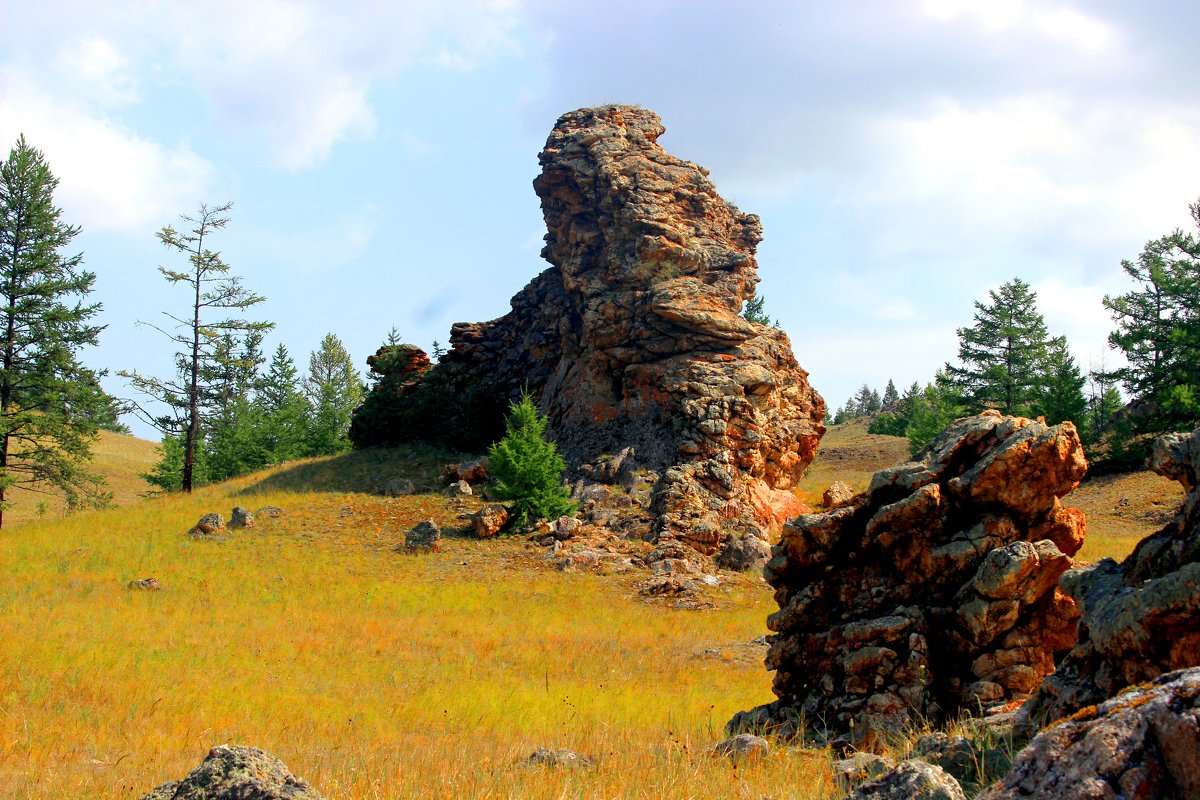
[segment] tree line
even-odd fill
[[[1120,466],[1140,462],[1153,438],[1167,431],[1192,430],[1200,421],[1200,240],[1193,234],[1179,230],[1148,243],[1137,261],[1122,261],[1122,268],[1136,286],[1120,296],[1107,296],[1102,300],[1116,327],[1108,336],[1109,347],[1124,355],[1125,365],[1110,371],[1102,367],[1084,374],[1071,354],[1065,336],[1050,336],[1030,285],[1017,277],[989,293],[988,301],[976,301],[972,324],[958,329],[958,362],[946,363],[923,388],[915,381],[902,396],[890,379],[882,395],[865,384],[830,418],[833,425],[864,417],[870,418],[869,432],[907,437],[914,454],[955,418],[989,409],[1029,417],[1044,417],[1051,425],[1070,420],[1101,457]],[[1191,215],[1200,230],[1200,205],[1190,205]],[[1117,386],[1135,400],[1126,404]]]

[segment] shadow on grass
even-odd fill
[[[242,497],[274,492],[357,492],[384,495],[388,483],[397,479],[408,479],[418,487],[434,487],[446,464],[469,460],[471,456],[450,450],[419,444],[396,447],[377,447],[353,451],[340,455],[306,460],[281,468],[236,493]]]

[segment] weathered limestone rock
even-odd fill
[[[441,481],[448,485],[461,481],[465,481],[472,485],[486,483],[490,480],[488,458],[483,458],[463,463],[448,464],[444,466]]]
[[[459,480],[449,484],[446,491],[447,495],[451,497],[463,497],[472,496],[474,492],[470,484],[464,480]]]
[[[849,736],[861,750],[874,747],[880,735],[1027,696],[1055,666],[1055,657],[1074,645],[1076,613],[1073,602],[1054,587],[1082,541],[1084,517],[1058,503],[1082,479],[1087,466],[1075,428],[1069,423],[1052,427],[1036,421],[989,412],[955,422],[912,462],[876,473],[867,492],[845,507],[789,520],[765,572],[780,609],[768,618],[768,627],[777,633],[765,661],[774,671],[775,702],[733,718],[731,730],[776,727],[794,731],[800,718],[826,737]]]
[[[827,509],[832,509],[844,505],[854,498],[854,493],[853,488],[848,484],[842,481],[836,481],[827,488],[823,494],[822,501],[823,506]]]
[[[232,509],[230,521],[230,528],[237,529],[251,528],[255,526],[256,522],[255,515],[249,509],[240,506],[236,506]]]
[[[472,528],[475,535],[480,538],[486,538],[496,535],[504,526],[508,522],[509,516],[504,506],[500,504],[488,504],[476,511],[471,517]]]
[[[1190,434],[1171,434],[1157,440],[1148,465],[1160,474],[1178,480],[1189,492],[1178,514],[1163,529],[1141,541],[1130,556],[1119,564],[1109,558],[1064,574],[1060,587],[1077,602],[1082,612],[1078,642],[1024,708],[1027,723],[1037,726],[1106,700],[1124,688],[1173,670],[1200,665],[1200,490],[1197,486],[1200,469],[1200,429]]]
[[[127,588],[131,590],[157,591],[161,590],[161,583],[154,577],[149,577],[144,579],[137,579],[128,581]]]
[[[196,537],[208,536],[225,529],[225,524],[224,519],[219,513],[211,512],[202,516],[188,533],[189,536]]]
[[[322,800],[323,796],[302,779],[296,776],[277,758],[257,748],[232,745],[218,745],[212,749],[200,765],[194,769],[180,782],[163,784],[145,796],[142,800]]]
[[[405,547],[410,550],[427,550],[435,553],[440,550],[441,531],[433,520],[429,519],[419,523],[407,532],[405,542]]]
[[[1002,781],[980,795],[978,800],[1015,800],[1019,798],[1041,797],[1065,800],[1108,800],[1112,798],[1139,798],[1163,800],[1200,797],[1200,667],[1161,675],[1147,684],[1126,691],[1096,707],[1090,707],[1039,734],[1015,757],[1012,769]]]
[[[956,780],[939,767],[919,760],[906,760],[847,795],[846,800],[966,800],[966,795]]]
[[[285,510],[280,507],[273,505],[268,505],[260,508],[255,512],[256,518],[271,519],[278,519],[285,515]]]
[[[754,760],[767,755],[770,751],[770,744],[765,738],[750,734],[739,734],[715,745],[712,750],[713,755],[725,757],[736,762]]]
[[[413,481],[403,478],[392,478],[385,483],[383,489],[383,494],[388,497],[397,497],[415,494],[417,490],[416,486]]]
[[[731,522],[757,525],[763,535],[803,509],[791,490],[813,457],[821,436],[824,402],[808,383],[782,330],[745,321],[738,313],[757,283],[754,253],[762,234],[758,217],[740,212],[718,195],[704,168],[670,155],[656,143],[664,128],[654,112],[627,106],[608,106],[571,112],[559,118],[540,156],[542,172],[535,182],[548,229],[543,255],[552,265],[512,299],[512,312],[492,322],[455,324],[450,349],[438,366],[454,394],[474,393],[509,400],[528,387],[550,419],[548,430],[571,468],[592,480],[610,482],[627,471],[646,470],[656,474],[646,526],[658,542],[680,541],[707,554],[717,554],[733,534]]]

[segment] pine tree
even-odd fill
[[[881,399],[881,404],[882,410],[889,411],[894,411],[896,405],[900,399],[898,391],[892,379],[889,378]]]
[[[1043,416],[1049,424],[1057,424],[1066,421],[1074,422],[1082,435],[1086,430],[1089,422],[1087,414],[1087,399],[1083,392],[1086,379],[1068,349],[1065,337],[1060,336],[1049,340],[1038,395],[1035,406],[1038,415]]]
[[[210,411],[206,438],[209,481],[218,482],[262,468],[273,462],[264,435],[265,415],[255,398],[261,387],[260,369],[264,360],[261,349],[263,333],[252,329],[240,341],[230,334],[223,335],[215,350],[216,356],[204,369],[204,404]]]
[[[309,440],[309,452],[314,455],[340,453],[350,448],[348,434],[353,411],[363,402],[364,390],[360,375],[353,365],[350,355],[339,338],[330,332],[323,339],[317,351],[311,354],[308,374],[303,381],[304,391],[313,409]],[[389,335],[395,334],[394,327]]]
[[[188,289],[188,311],[186,317],[163,312],[171,324],[168,329],[151,325],[179,348],[174,354],[177,372],[175,378],[161,379],[142,375],[134,371],[122,371],[135,390],[166,406],[166,412],[158,415],[138,405],[138,414],[166,436],[182,436],[183,453],[179,488],[190,493],[196,484],[196,450],[205,433],[205,425],[211,421],[216,411],[211,400],[220,389],[218,383],[228,372],[228,337],[239,337],[273,328],[272,323],[250,321],[241,318],[207,319],[211,311],[243,311],[266,300],[242,286],[241,277],[229,275],[231,267],[223,261],[220,253],[209,249],[210,237],[229,223],[228,212],[233,203],[212,207],[202,204],[196,217],[184,216],[180,218],[191,227],[183,233],[167,225],[156,234],[160,242],[170,250],[186,257],[188,267],[182,271],[158,267],[159,271],[170,284],[184,284]]]
[[[778,323],[773,323],[770,317],[765,311],[765,302],[764,297],[760,295],[756,296],[746,300],[742,313],[742,317],[750,322],[769,326],[774,324],[778,328]]]
[[[530,394],[524,393],[518,401],[511,404],[504,438],[489,447],[489,469],[495,481],[494,492],[498,498],[511,503],[510,512],[519,526],[535,518],[553,519],[574,512],[576,506],[562,482],[565,463],[553,443],[546,440],[544,435],[548,420],[539,414]]]
[[[1127,365],[1108,374],[1121,382],[1130,397],[1145,403],[1150,412],[1137,419],[1138,432],[1154,433],[1170,430],[1190,430],[1200,418],[1200,237],[1178,230],[1147,243],[1137,261],[1122,261],[1122,270],[1138,285],[1137,289],[1116,297],[1106,296],[1103,301],[1117,327],[1109,336],[1110,346],[1123,352]],[[1200,227],[1200,205],[1200,201],[1190,207],[1192,217]]]
[[[274,354],[258,393],[258,403],[264,415],[262,439],[264,448],[270,455],[271,463],[279,463],[301,457],[308,452],[308,429],[312,411],[309,402],[299,388],[298,373],[286,347],[280,343]]]
[[[83,347],[96,344],[102,326],[90,324],[101,305],[85,302],[94,287],[95,275],[80,268],[83,256],[62,254],[80,230],[63,222],[52,195],[58,183],[40,151],[30,146],[21,135],[0,168],[0,526],[4,509],[11,506],[13,486],[50,486],[64,493],[70,508],[83,503],[104,504],[111,496],[102,491],[103,481],[84,467],[97,432],[97,419],[112,409],[112,401],[99,389],[99,374],[79,364],[78,353]]]
[[[958,391],[966,408],[973,413],[993,407],[1007,414],[1029,414],[1035,401],[1046,355],[1047,335],[1044,321],[1036,306],[1036,295],[1023,280],[1015,278],[989,294],[991,303],[976,302],[973,326],[958,329],[960,367],[948,364],[944,367],[951,383]]]
[[[939,371],[933,382],[929,384],[917,395],[912,398],[906,435],[909,440],[910,452],[915,455],[939,434],[963,412],[957,395],[948,376],[943,371]]]

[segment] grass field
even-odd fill
[[[757,638],[774,603],[758,577],[723,574],[721,586],[705,590],[715,609],[681,611],[639,597],[634,584],[644,573],[584,574],[555,572],[537,548],[517,539],[481,542],[455,535],[465,524],[447,498],[428,494],[391,499],[365,492],[393,473],[428,481],[445,454],[373,452],[291,465],[183,496],[153,498],[128,507],[4,527],[0,543],[0,798],[137,798],[159,782],[185,775],[215,743],[253,744],[277,755],[331,798],[688,798],[837,797],[826,751],[778,748],[763,762],[738,766],[706,755],[732,713],[772,699]],[[825,446],[842,454],[813,466],[814,492],[828,478],[873,471],[891,443],[834,428]],[[194,541],[183,535],[202,513],[234,506],[280,505],[288,513],[221,541]],[[1106,482],[1086,502],[1119,510],[1167,494],[1134,476],[1134,483]],[[562,771],[524,766],[521,760],[539,746],[570,748],[597,760],[595,769]],[[407,528],[430,516],[449,534],[441,553],[413,555],[395,551]],[[1109,551],[1131,547],[1140,520],[1101,514],[1090,535]],[[153,575],[163,584],[160,592],[132,592],[125,583]]]

